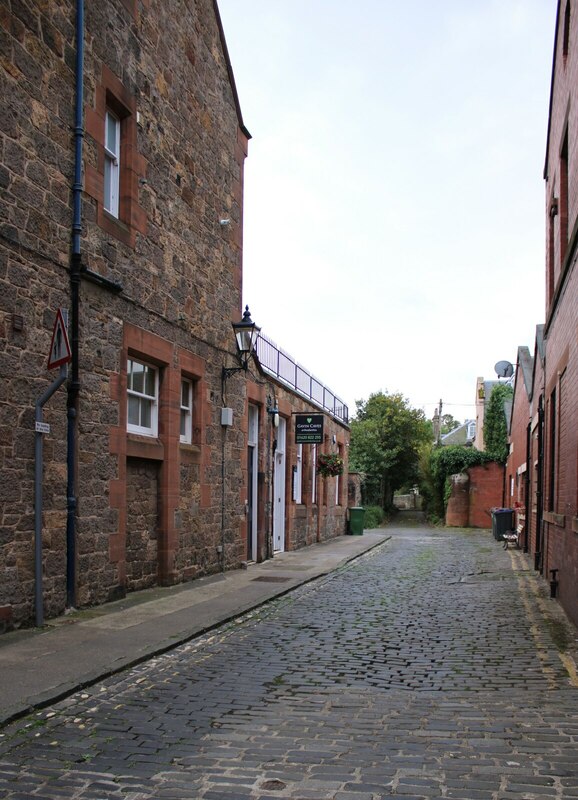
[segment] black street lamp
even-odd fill
[[[254,323],[251,318],[248,306],[246,306],[242,320],[232,325],[235,335],[240,366],[231,368],[223,367],[222,372],[223,382],[230,375],[240,371],[247,371],[250,357],[255,349],[258,336],[261,328]]]

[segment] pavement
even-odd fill
[[[330,573],[389,539],[388,529],[377,529],[355,536],[349,535],[294,551],[276,554],[272,560],[172,587],[159,587],[130,594],[122,600],[79,611],[48,621],[43,628],[24,629],[0,635],[0,726],[44,707],[100,680],[169,650],[300,586]]]

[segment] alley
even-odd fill
[[[504,551],[487,532],[397,526],[382,545],[343,568],[167,654],[92,687],[0,731],[0,799],[30,799],[218,800],[292,798],[299,800],[383,800],[390,797],[483,800],[578,798],[578,680],[573,656],[577,637],[522,554],[514,550]]]

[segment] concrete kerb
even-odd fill
[[[372,542],[359,551],[346,556],[327,568],[320,568],[308,576],[291,577],[286,585],[267,584],[259,599],[239,602],[238,597],[233,606],[224,599],[222,611],[213,611],[210,620],[200,621],[187,631],[174,636],[171,641],[155,639],[141,646],[137,654],[132,651],[123,656],[116,658],[112,664],[105,667],[101,664],[92,671],[86,669],[79,671],[74,678],[49,688],[41,688],[26,701],[18,701],[7,708],[0,708],[0,727],[68,698],[73,694],[140,664],[156,656],[164,654],[217,629],[290,593],[299,587],[308,585],[350,565],[357,560],[387,543],[392,538],[389,534]],[[49,630],[32,629],[20,632],[22,642],[42,636],[57,637],[59,629],[70,636],[70,631],[80,627],[76,621],[65,627],[49,624]],[[4,686],[18,681],[18,666],[14,667],[12,677],[9,670],[2,668],[1,650],[4,642],[0,640],[0,673]],[[102,619],[115,613],[104,607],[87,610],[99,615],[96,619]],[[236,570],[213,578],[219,580],[235,579],[241,571]],[[301,551],[290,551],[297,557],[312,548],[305,548]],[[8,648],[20,646],[18,642],[5,644]],[[262,562],[265,567],[274,562]],[[263,565],[253,565],[249,570]],[[80,611],[78,622],[83,617]],[[332,542],[322,543],[330,546]],[[359,544],[368,542],[364,539]]]

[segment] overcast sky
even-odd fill
[[[400,392],[431,418],[440,397],[446,410],[460,420],[474,416],[476,376],[495,379],[494,363],[506,359],[515,363],[518,345],[534,346],[535,325],[544,321],[544,161],[556,7],[556,0],[395,0],[218,0],[245,124],[252,135],[245,171],[244,300],[264,332],[343,399],[354,413],[355,401],[377,391]]]

